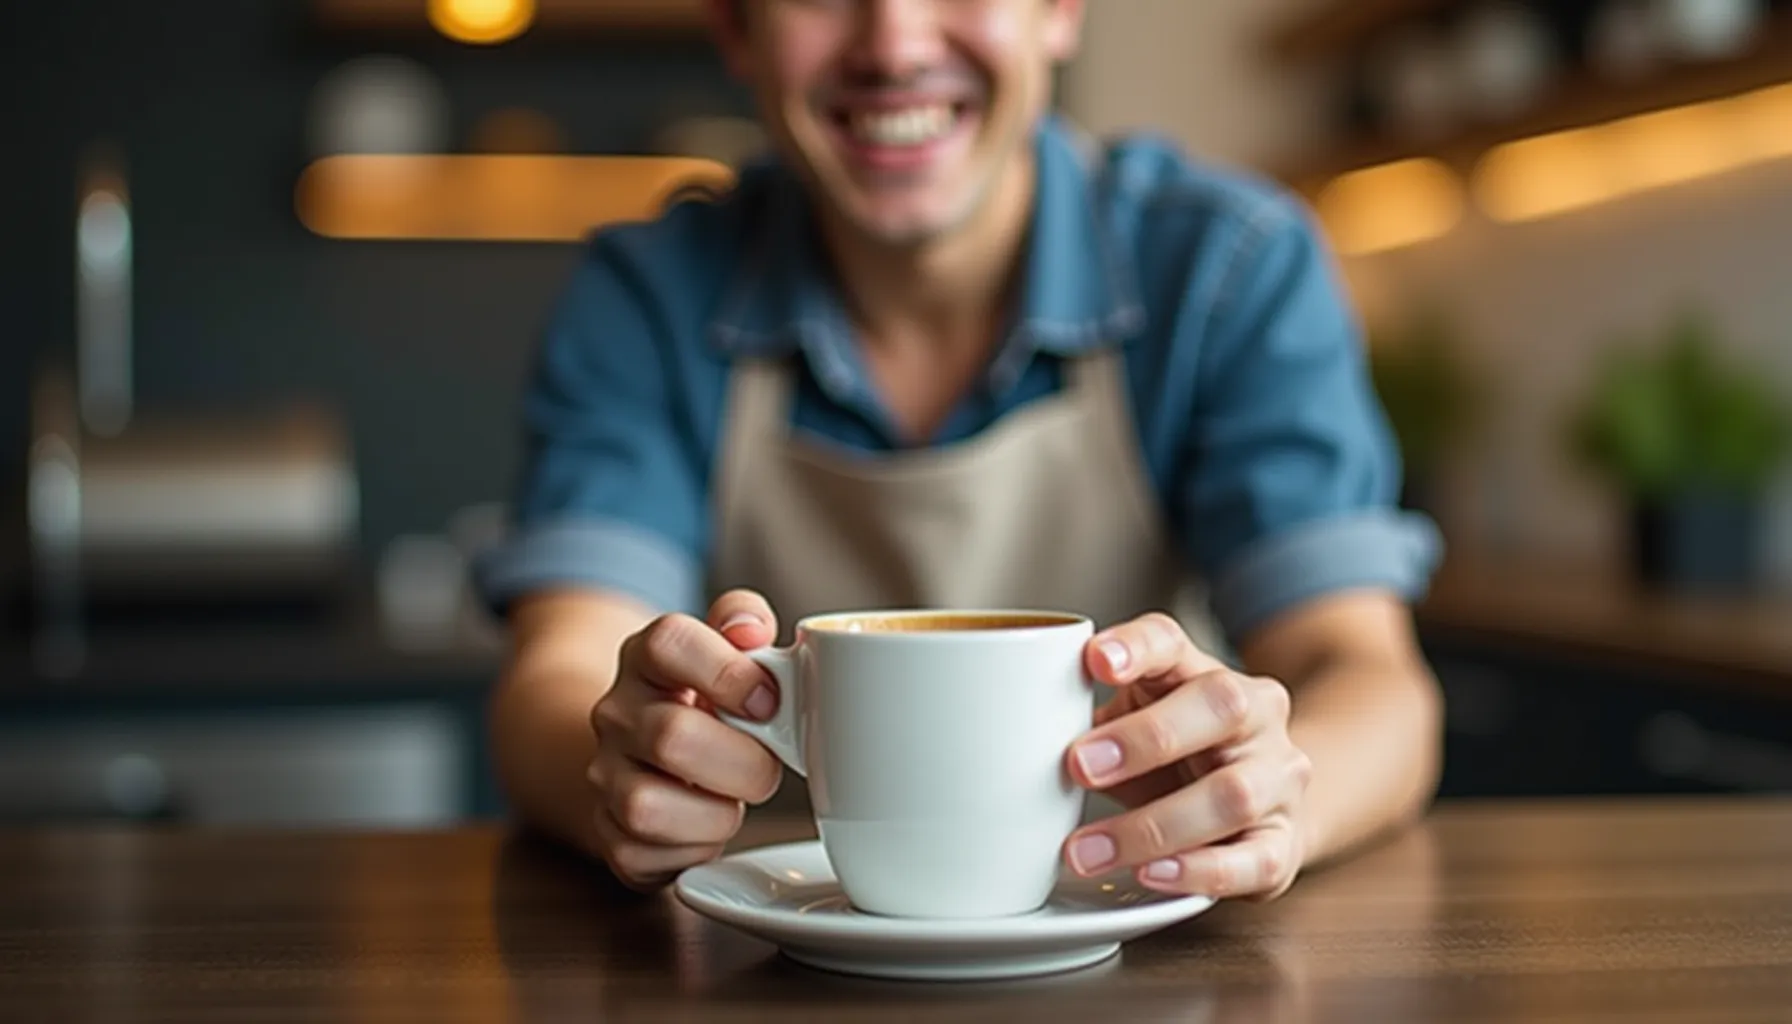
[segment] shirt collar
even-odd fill
[[[1019,309],[1010,338],[997,355],[991,378],[1018,377],[1028,356],[1039,350],[1067,355],[1088,351],[1135,333],[1145,322],[1132,258],[1099,211],[1098,194],[1104,186],[1096,147],[1051,117],[1036,132],[1037,185]],[[828,382],[848,387],[854,374],[850,323],[815,233],[807,200],[795,176],[769,167],[770,194],[710,327],[711,341],[726,355],[779,356],[803,348]]]

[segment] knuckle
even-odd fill
[[[592,726],[599,733],[619,731],[626,728],[627,718],[620,701],[615,698],[613,693],[600,700],[593,706],[590,717]]]
[[[1222,670],[1207,674],[1202,680],[1201,691],[1217,719],[1228,729],[1234,729],[1242,725],[1248,717],[1249,707],[1248,696],[1240,679],[1234,673]]]
[[[633,884],[642,884],[650,879],[652,870],[651,853],[644,845],[624,841],[612,849],[609,859],[612,870],[624,881]]]
[[[629,833],[642,837],[655,836],[661,833],[663,825],[663,812],[659,795],[649,786],[636,783],[621,793],[617,810],[618,821]]]
[[[1296,749],[1292,760],[1291,773],[1295,785],[1298,790],[1304,791],[1310,784],[1313,774],[1313,763],[1310,757],[1302,751]]]
[[[1141,621],[1144,632],[1153,646],[1166,651],[1173,649],[1183,638],[1184,634],[1180,623],[1164,611],[1154,611],[1144,616]]]
[[[675,662],[688,647],[697,623],[687,616],[679,614],[661,616],[644,629],[640,638],[640,652],[653,663],[662,665]]]
[[[717,600],[714,607],[719,611],[739,611],[761,613],[769,611],[769,604],[761,594],[754,590],[745,588],[736,588],[723,593]]]
[[[1218,856],[1213,859],[1209,866],[1210,883],[1213,894],[1217,896],[1226,896],[1235,893],[1238,887],[1238,881],[1233,858],[1226,856]]]
[[[1135,740],[1146,763],[1158,765],[1174,760],[1181,753],[1179,735],[1173,723],[1163,711],[1165,705],[1160,704],[1148,709],[1140,716]]]
[[[677,773],[680,766],[687,762],[700,742],[698,735],[700,712],[681,705],[663,705],[664,710],[656,715],[646,746],[647,754],[652,763],[669,772]]]
[[[1215,798],[1220,818],[1229,825],[1244,825],[1256,820],[1262,812],[1261,797],[1256,788],[1243,772],[1236,770],[1229,770],[1213,776],[1216,789]]]
[[[1137,817],[1132,830],[1134,840],[1137,844],[1136,857],[1145,858],[1156,856],[1170,850],[1169,838],[1163,822],[1155,814],[1143,813]]]
[[[710,682],[710,691],[715,698],[733,706],[737,710],[750,694],[763,680],[763,674],[751,661],[742,657],[730,658],[720,666]]]
[[[1276,842],[1262,843],[1258,856],[1259,883],[1262,887],[1271,889],[1280,887],[1288,875],[1292,862],[1291,853],[1284,844]]]
[[[776,794],[782,780],[781,765],[768,755],[760,760],[759,769],[754,773],[758,784],[752,788],[751,803],[762,804],[772,799]]]
[[[1291,694],[1287,687],[1278,680],[1266,678],[1261,680],[1264,697],[1271,718],[1278,722],[1286,722],[1292,710],[1292,701]]]

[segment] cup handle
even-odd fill
[[[747,656],[766,669],[776,680],[779,693],[778,708],[772,719],[764,723],[746,719],[718,710],[718,717],[725,723],[759,741],[798,775],[806,777],[800,732],[802,722],[800,689],[796,677],[795,648],[777,648],[767,647],[746,652]]]

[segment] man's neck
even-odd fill
[[[1014,163],[973,218],[946,237],[914,247],[895,247],[873,244],[824,217],[823,226],[837,273],[864,345],[882,349],[945,348],[963,357],[967,346],[981,353],[991,346],[1018,284],[1030,222],[1037,171],[1030,157]]]

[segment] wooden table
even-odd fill
[[[585,864],[495,829],[368,835],[121,831],[0,832],[0,1019],[8,1022],[505,1021],[913,1020],[920,1012],[959,1020],[1348,1021],[1786,1021],[1792,1013],[1792,800],[1700,800],[1442,807],[1428,822],[1334,869],[1310,875],[1275,905],[1229,904],[1128,946],[1119,958],[1081,973],[1021,983],[941,985],[866,981],[814,972],[779,959],[770,947],[699,918],[665,895],[643,899],[618,892]],[[754,820],[740,843],[756,845],[806,833],[804,822]]]

